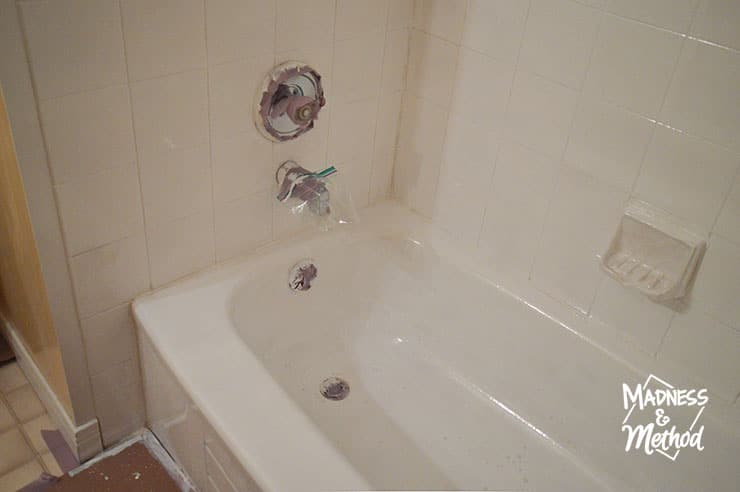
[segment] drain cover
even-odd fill
[[[312,259],[303,259],[294,265],[289,274],[289,287],[295,291],[306,291],[310,289],[317,276],[317,269]]]
[[[336,401],[343,400],[348,396],[350,389],[349,383],[340,378],[334,377],[330,377],[321,382],[320,389],[321,394],[324,398]]]

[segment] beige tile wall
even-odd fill
[[[86,358],[84,353],[81,330],[75,304],[68,264],[51,177],[47,163],[45,144],[37,115],[37,105],[24,45],[24,36],[19,22],[18,7],[15,0],[0,0],[0,80],[13,133],[16,154],[26,190],[26,198],[57,338],[64,363],[64,369],[71,398],[74,415],[69,416],[76,424],[83,425],[96,417]]]
[[[364,206],[389,194],[401,99],[405,78],[412,1],[286,0],[21,0],[18,4],[63,235],[89,366],[90,380],[106,446],[114,442],[144,423],[135,339],[127,304],[134,296],[293,232],[300,225],[274,202],[274,168],[289,157],[312,169],[334,163],[344,174],[357,204]],[[328,100],[314,131],[297,142],[274,145],[259,136],[251,121],[253,96],[271,65],[293,59],[309,62],[322,73]]]
[[[127,303],[134,295],[291,233],[300,225],[273,202],[272,169],[290,157],[314,168],[330,160],[344,170],[355,199],[362,206],[388,194],[393,174],[395,194],[454,234],[481,255],[481,265],[515,281],[526,282],[567,304],[597,325],[608,325],[644,352],[679,363],[724,399],[736,399],[739,389],[740,316],[734,302],[740,292],[740,156],[738,8],[723,0],[650,1],[488,0],[415,1],[413,25],[411,0],[120,1],[20,0],[22,22],[75,295],[90,364],[93,393],[107,444],[141,424],[140,383]],[[599,273],[597,262],[626,200],[633,196],[653,202],[710,234],[710,246],[686,313],[678,314],[619,287]],[[329,102],[315,131],[298,141],[274,146],[257,136],[250,121],[252,95],[266,67],[296,57],[314,65],[323,73]],[[50,280],[63,284],[64,271]]]
[[[737,1],[709,0],[664,1],[660,0],[416,0],[394,180],[394,193],[479,255],[481,267],[507,285],[526,285],[544,292],[590,320],[595,333],[607,328],[629,345],[679,367],[722,399],[734,402],[740,392],[740,208],[740,6]],[[598,257],[605,249],[626,201],[634,196],[655,204],[709,235],[709,247],[691,296],[677,311],[652,302],[606,278],[598,266]]]

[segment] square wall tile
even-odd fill
[[[328,161],[337,165],[341,172],[341,165],[348,166],[353,158],[359,155],[371,155],[373,150],[378,101],[375,97],[354,102],[342,103],[337,103],[332,109],[329,133],[329,144],[327,156]]]
[[[142,427],[145,423],[145,409],[142,389],[138,379],[138,361],[132,360],[116,366],[101,374],[91,377],[92,388],[104,446],[109,447]]]
[[[511,91],[514,75],[514,66],[506,63],[497,61],[467,48],[461,48],[458,63],[450,110],[457,115],[486,129],[501,133],[505,126],[506,109]]]
[[[6,405],[1,399],[0,401],[0,434],[3,433],[10,428],[16,425],[15,419]]]
[[[592,57],[585,83],[584,90],[591,94],[624,107],[634,112],[653,118],[658,114],[680,52],[683,40],[681,36],[635,22],[613,16],[605,16]]]
[[[740,51],[740,32],[737,27],[740,23],[740,10],[735,0],[700,0],[699,6],[696,12],[693,24],[691,29],[691,33],[701,39],[705,39]]]
[[[623,206],[627,199],[627,193],[609,187],[580,172],[564,167],[561,171],[540,242],[532,274],[532,280],[538,288],[584,313],[588,312],[603,274],[599,266],[599,258],[605,250],[622,213]]]
[[[208,62],[211,65],[251,58],[267,53],[272,53],[274,49],[276,0],[206,0],[206,23]]]
[[[440,107],[448,107],[453,94],[455,75],[458,58],[458,46],[413,29],[411,34],[406,87],[408,91]]]
[[[43,100],[68,94],[115,85],[125,84],[127,80],[119,6],[117,0],[74,0],[64,1],[48,0],[19,3],[28,46],[29,56],[39,99]]]
[[[146,242],[143,233],[120,240],[70,258],[70,268],[80,317],[85,318],[128,301],[140,293],[150,288]]]
[[[363,153],[355,156],[349,160],[344,162],[344,170],[342,171],[344,175],[344,185],[349,193],[353,206],[357,209],[366,207],[369,203],[370,191],[370,186],[372,171],[372,153]]]
[[[148,152],[162,152],[179,148],[190,148],[209,143],[208,122],[208,93],[206,72],[202,69],[134,83],[131,85],[134,120],[134,126],[138,151],[141,155]]]
[[[731,186],[740,162],[734,154],[703,140],[662,126],[658,126],[647,152],[641,173],[635,187],[635,192],[639,197],[681,217],[699,226],[705,231],[709,231],[717,217]]]
[[[332,77],[332,86],[335,102],[352,101],[377,96],[380,84],[382,72],[385,34],[383,31],[377,31],[350,39],[337,41],[334,47],[334,61]],[[358,74],[363,74],[359,78]]]
[[[136,357],[136,343],[135,328],[132,317],[129,302],[123,305],[81,320],[81,325],[90,375],[94,376],[103,372],[113,365],[125,362]]]
[[[414,23],[415,27],[451,42],[455,43],[459,43],[462,35],[466,12],[467,0],[418,0],[415,2]]]
[[[283,51],[299,48],[305,40],[317,36],[323,36],[329,39],[333,39],[335,18],[335,0],[317,0],[309,2],[302,0],[277,0],[276,51]]]
[[[491,191],[491,183],[498,146],[498,140],[487,130],[462,118],[450,117],[447,130],[439,181],[437,188],[434,218],[436,223],[459,239],[472,244],[476,243],[480,233],[487,201]]]
[[[697,377],[712,391],[729,401],[733,401],[740,391],[740,360],[737,356],[740,351],[740,332],[733,329],[693,309],[689,313],[678,315],[674,318],[662,347],[658,355],[658,359],[671,361]]]
[[[531,146],[534,150],[552,157],[560,158],[565,148],[569,131],[576,108],[578,95],[576,91],[534,74],[519,70],[515,76],[510,100],[507,111],[506,128],[511,138],[524,145]]]
[[[24,423],[33,419],[45,413],[43,405],[30,384],[27,384],[5,395],[6,400],[19,422]]]
[[[388,30],[406,28],[410,27],[413,20],[414,0],[389,0],[388,15],[387,26]]]
[[[208,266],[215,262],[215,245],[213,215],[213,208],[206,211],[187,217],[156,224],[147,224],[147,236],[150,261],[152,285],[155,288]]]
[[[408,29],[401,29],[386,32],[382,74],[382,90],[388,92],[393,92],[405,89],[409,46],[410,33]]]
[[[479,245],[479,250],[490,268],[496,271],[511,274],[522,281],[527,281],[532,266],[552,193],[558,168],[557,161],[526,148],[510,140],[504,140],[501,145],[495,165],[491,190],[489,191]]]
[[[447,112],[419,98],[410,98],[405,101],[402,111],[399,134],[397,158],[393,176],[394,195],[411,208],[428,217],[433,215],[436,190],[447,123]]]
[[[338,103],[332,108],[327,155],[327,162],[337,166],[340,176],[351,195],[356,208],[368,205],[372,163],[376,118],[378,103],[377,99],[366,99],[360,101],[345,103]]]
[[[590,312],[590,318],[610,327],[631,340],[644,352],[654,355],[658,350],[671,321],[674,312],[663,305],[652,301],[639,291],[623,286],[609,277],[605,277],[598,289],[595,300]]]
[[[734,184],[724,204],[719,217],[715,225],[714,230],[717,234],[721,235],[739,244],[740,244],[740,174],[737,175]]]
[[[253,129],[246,133],[224,138],[216,137],[212,143],[214,190],[214,199],[218,202],[225,202],[251,195],[257,192],[270,189],[275,181],[274,177],[275,169],[272,152],[272,144]]]
[[[3,490],[18,490],[33,481],[40,476],[43,470],[37,460],[34,459],[30,461],[4,475],[0,476],[0,487]]]
[[[740,246],[717,235],[713,235],[710,239],[708,247],[698,272],[692,294],[692,308],[697,307],[735,329],[740,330],[740,286]]]
[[[680,33],[687,33],[690,26],[699,0],[611,0],[607,9],[615,14]]]
[[[33,459],[34,455],[33,450],[29,447],[18,428],[14,428],[4,433],[0,434],[0,475],[3,475],[15,469],[28,461]]]
[[[217,261],[222,261],[241,254],[245,254],[272,240],[272,202],[275,198],[270,190],[256,193],[249,196],[225,203],[217,204],[215,215],[215,233],[216,255]]]
[[[41,431],[44,430],[56,430],[56,426],[51,421],[48,414],[45,413],[40,416],[33,419],[23,424],[23,431],[30,442],[36,454],[42,454],[48,451],[48,448],[45,441],[42,436]]]
[[[95,172],[135,162],[136,158],[128,86],[116,86],[103,89],[80,93],[40,102],[40,113],[49,155],[49,161],[54,180],[57,184],[83,177]]]
[[[643,158],[653,133],[654,123],[650,120],[613,105],[586,96],[581,98],[571,131],[565,155],[565,162],[609,184],[624,190],[630,191],[639,173]]]
[[[329,95],[326,102],[330,106],[336,98],[334,97],[333,80],[334,40],[323,36],[317,36],[303,40],[299,46],[294,48],[278,51],[274,54],[274,65],[280,64],[285,62],[299,60],[307,64],[316,70],[322,77],[322,83],[325,94]],[[260,79],[260,88],[263,79],[267,74],[269,70],[264,69]],[[321,112],[325,113],[327,108],[326,106]]]
[[[142,194],[145,216],[148,223],[156,223],[191,215],[204,210],[209,210],[212,205],[212,176],[209,145],[205,145],[188,149],[177,149],[162,153],[143,153],[140,160]]]
[[[576,89],[580,89],[582,84],[601,19],[601,11],[570,0],[532,0],[526,25],[519,62],[521,67]]]
[[[383,199],[389,198],[391,194],[393,169],[395,160],[395,148],[388,151],[379,150],[376,145],[376,149],[373,154],[372,167],[372,171],[370,179],[370,188],[369,203],[372,205]]]
[[[146,79],[206,67],[204,11],[203,0],[120,0],[129,76],[132,81]]]
[[[663,121],[674,127],[706,138],[736,151],[740,151],[740,111],[736,110],[740,103],[740,53],[688,39],[680,58],[660,116]]]
[[[521,43],[529,8],[529,2],[518,0],[469,0],[465,26],[462,37],[462,45],[468,47],[504,62],[515,63],[519,55]]]
[[[71,256],[131,235],[144,229],[137,169],[133,162],[123,166],[99,172],[71,182],[56,186],[58,203],[67,251]]]
[[[7,393],[15,389],[28,383],[28,381],[17,362],[10,362],[0,366],[0,393]]]
[[[385,29],[386,27],[389,0],[377,0],[373,1],[361,0],[337,0],[336,9],[335,32],[335,39],[340,40],[347,39]]]
[[[381,152],[388,153],[395,149],[397,141],[401,109],[402,105],[403,92],[394,92],[396,93],[382,94],[378,106],[378,111],[375,130],[375,152]]]
[[[216,66],[209,69],[210,87],[210,115],[211,131],[214,138],[223,138],[246,133],[255,130],[253,115],[255,98],[264,78],[273,65],[272,54],[263,54],[254,58]]]
[[[270,173],[270,182],[271,186],[277,186],[273,175],[278,166],[287,160],[293,160],[302,164],[306,169],[322,169],[326,167],[327,159],[327,153],[330,125],[330,115],[332,108],[325,107],[322,111],[324,114],[320,116],[313,130],[297,139],[272,145],[273,161],[273,167]],[[277,194],[277,188],[275,190]]]

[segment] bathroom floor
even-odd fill
[[[44,471],[57,476],[62,473],[54,457],[49,450],[41,434],[41,430],[56,430],[34,390],[16,362],[12,361],[0,365],[0,492],[15,491],[33,481]]]
[[[89,490],[113,492],[146,491],[169,492],[181,492],[181,488],[177,484],[170,476],[162,464],[152,455],[144,444],[140,442],[126,447],[117,454],[103,458],[71,477],[67,475],[47,489],[47,492],[71,492]]]

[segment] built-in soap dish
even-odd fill
[[[637,289],[655,301],[667,301],[684,297],[687,293],[706,246],[705,238],[693,231],[670,215],[641,201],[632,201],[627,206],[619,226],[608,249],[601,259],[601,266],[607,273],[625,286]]]

